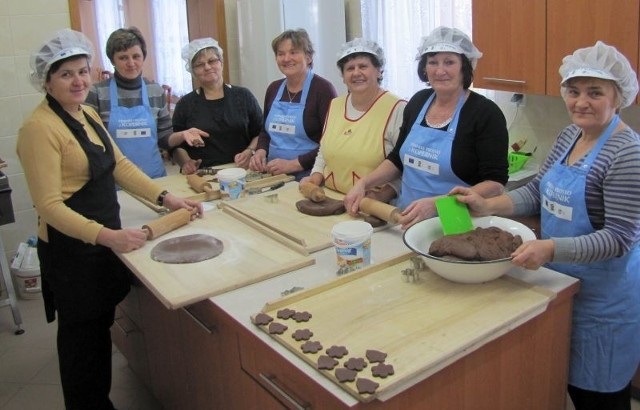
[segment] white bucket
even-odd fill
[[[216,173],[220,186],[222,197],[222,199],[237,199],[243,191],[246,180],[246,170],[242,168],[224,168]]]
[[[371,263],[371,237],[373,229],[369,223],[361,221],[345,221],[334,225],[332,231],[332,239],[336,252],[337,262],[339,269],[338,273],[345,273],[359,269],[368,265]]]
[[[40,267],[36,248],[27,246],[26,242],[19,245],[18,251],[12,262],[10,269],[12,274],[14,284],[19,296],[24,299],[35,299],[40,298],[42,293]]]

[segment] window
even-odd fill
[[[421,38],[437,27],[442,25],[457,28],[472,36],[472,25],[471,0],[361,0],[363,37],[376,41],[384,49],[386,60],[383,87],[403,98],[408,99],[417,91],[424,88],[425,84],[418,79],[417,72],[417,49]]]

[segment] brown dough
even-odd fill
[[[359,378],[356,382],[356,386],[359,394],[374,394],[377,389],[379,386],[379,384],[371,380],[364,378]]]
[[[304,199],[296,202],[296,208],[302,213],[313,216],[325,216],[342,214],[346,212],[343,201],[331,198],[326,198],[321,202],[317,203],[312,201],[309,199]]]
[[[381,219],[371,215],[368,215],[364,216],[364,221],[368,223],[374,228],[386,225],[388,223],[387,222]]]
[[[224,246],[220,240],[212,236],[203,234],[194,234],[165,239],[152,248],[151,253],[151,258],[156,261],[165,263],[174,264],[194,263],[213,258],[219,255],[223,252]]]
[[[333,345],[328,349],[326,351],[327,355],[328,355],[333,358],[341,358],[349,353],[345,346],[341,346]]]
[[[506,258],[509,258],[512,252],[522,244],[522,238],[518,235],[514,235],[497,227],[490,227],[488,228],[477,228],[470,232],[462,234],[445,236],[435,241],[430,245],[429,254],[438,257],[450,258],[451,257],[471,261],[489,261]]]
[[[387,356],[387,354],[386,353],[371,349],[367,349],[369,350],[366,350],[366,356],[369,362],[373,363],[376,362],[384,362]]]
[[[366,367],[367,367],[367,365],[366,361],[362,358],[357,358],[353,357],[355,358],[350,358],[344,363],[344,367],[345,367],[351,370],[360,371]]]

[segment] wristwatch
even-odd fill
[[[162,206],[165,198],[169,192],[167,190],[163,190],[159,195],[156,201],[157,205]]]

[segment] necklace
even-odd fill
[[[428,126],[432,128],[438,129],[442,128],[446,126],[451,122],[452,118],[453,117],[450,117],[441,123],[433,124],[425,117],[425,121]]]
[[[292,95],[289,90],[290,89],[286,88],[289,99],[289,102],[292,102],[298,94],[300,91],[297,92]]]

